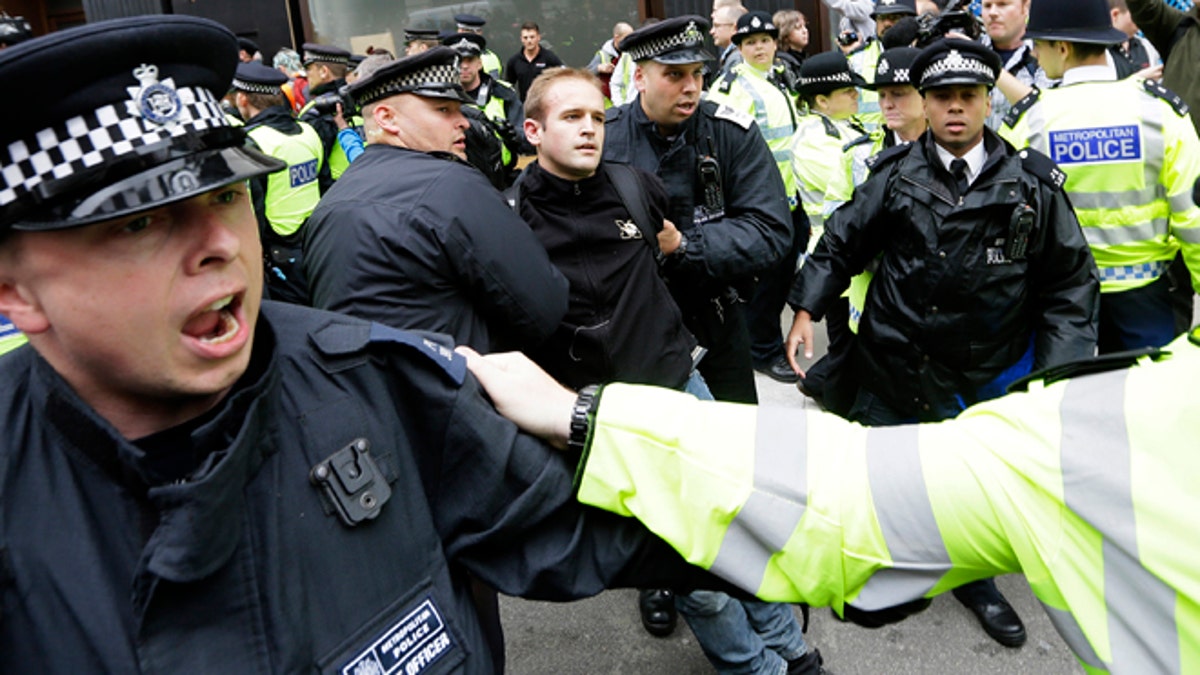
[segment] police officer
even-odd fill
[[[453,16],[459,33],[472,34],[482,37],[486,20],[473,14],[461,13]],[[503,64],[495,52],[487,48],[485,43],[480,57],[482,64],[482,72],[495,80],[500,80]]]
[[[273,299],[308,304],[308,293],[300,262],[302,227],[320,199],[318,172],[323,160],[323,150],[320,138],[311,126],[294,118],[281,89],[288,77],[277,70],[252,61],[238,65],[232,85],[235,104],[245,122],[245,129],[253,143],[265,154],[285,162],[286,168],[271,174],[255,178],[250,182],[252,202],[258,219],[266,266],[266,285]]]
[[[902,19],[917,16],[915,0],[877,0],[875,7],[870,16],[875,22],[876,34],[867,38],[865,42],[848,55],[852,69],[868,82],[872,81],[880,56],[885,49],[881,39],[884,33]],[[877,94],[869,89],[864,89],[861,93],[859,118],[871,131],[883,127],[883,119],[879,109]]]
[[[492,123],[492,131],[502,143],[502,163],[511,173],[515,168],[518,156],[534,154],[534,150],[524,138],[524,110],[519,94],[510,85],[495,78],[484,71],[481,56],[486,47],[486,39],[472,32],[448,35],[442,39],[442,44],[455,50],[458,54],[462,87],[476,108],[480,109]]]
[[[350,164],[349,160],[337,140],[338,127],[334,119],[337,107],[327,99],[337,96],[344,85],[351,55],[349,51],[337,47],[312,43],[304,43],[302,57],[309,84],[309,97],[298,116],[300,120],[312,126],[321,138],[325,161],[322,165],[319,180],[322,195],[337,180]],[[350,120],[351,126],[361,126],[361,120]]]
[[[404,32],[405,42],[405,56],[411,56],[421,53],[439,45],[440,36],[438,29],[406,28]]]
[[[516,355],[492,355],[469,363],[500,408],[528,429],[561,442],[573,435],[586,448],[578,495],[582,502],[641,519],[715,572],[764,598],[831,606],[857,622],[863,612],[907,603],[900,611],[871,612],[874,623],[897,620],[929,602],[909,603],[981,577],[1020,572],[1087,673],[1188,673],[1200,659],[1200,616],[1193,608],[1200,606],[1200,530],[1194,515],[1200,507],[1200,466],[1195,449],[1200,430],[1200,399],[1191,394],[1200,376],[1200,329],[1156,357],[1088,360],[1032,379],[1027,391],[980,404],[944,424],[865,429],[813,409],[756,409],[702,401],[664,389],[610,385],[588,396],[576,425],[570,424],[575,396]]]
[[[462,90],[456,52],[440,47],[389,63],[347,89],[363,109],[369,144],[339,183],[322,200],[305,230],[304,255],[314,306],[349,313],[399,327],[436,330],[480,351],[537,345],[557,327],[567,308],[567,285],[527,226],[482,175],[466,163],[465,121],[459,106],[471,103]]]
[[[261,250],[244,180],[284,166],[244,144],[245,133],[227,126],[216,101],[233,77],[237,42],[225,27],[192,16],[166,15],[93,23],[16,46],[0,55],[0,79],[39,100],[39,107],[10,111],[0,132],[0,311],[28,334],[31,343],[0,357],[0,596],[2,669],[17,672],[312,672],[495,673],[464,579],[469,571],[511,594],[566,600],[637,581],[691,585],[699,574],[633,521],[582,508],[572,500],[572,465],[498,416],[443,336],[412,333],[288,304],[262,302]]]
[[[1092,355],[1096,339],[1095,308],[1099,288],[1095,264],[1061,187],[1062,174],[1044,155],[1028,149],[1019,154],[983,124],[990,106],[989,91],[1001,69],[998,55],[974,41],[944,38],[922,51],[910,69],[924,97],[929,130],[918,142],[896,147],[875,157],[871,175],[848,203],[831,215],[820,243],[803,268],[791,299],[797,314],[788,343],[793,350],[802,342],[811,359],[811,317],[818,316],[847,289],[850,279],[881,253],[850,359],[858,390],[849,418],[870,426],[952,418],[972,403],[999,395],[1008,383],[1027,372]],[[1021,621],[990,580],[955,589],[955,596],[974,612],[988,635],[1005,646],[1019,646],[1027,638]]]
[[[723,73],[707,94],[707,99],[753,116],[771,151],[783,181],[794,223],[798,215],[803,225],[795,235],[792,245],[774,269],[761,273],[747,310],[747,318],[751,341],[751,351],[755,369],[778,381],[790,383],[798,379],[786,360],[780,332],[779,319],[794,272],[796,257],[806,244],[808,231],[802,212],[794,214],[799,207],[796,181],[793,170],[792,138],[797,126],[797,115],[793,95],[784,83],[782,65],[776,62],[776,48],[779,32],[770,14],[759,10],[741,15],[731,39],[742,55],[742,60]]]
[[[1018,147],[1026,146],[1050,154],[1068,176],[1065,186],[1093,251],[1101,277],[1100,350],[1106,352],[1165,345],[1177,334],[1166,270],[1180,249],[1190,271],[1192,288],[1200,288],[1200,210],[1189,197],[1200,170],[1200,144],[1184,103],[1158,83],[1134,78],[1119,81],[1106,59],[1107,46],[1125,40],[1125,34],[1111,26],[1105,0],[1090,0],[1069,5],[1041,2],[1033,4],[1027,33],[1047,74],[1063,80],[1060,88],[1033,92],[1014,106],[1005,122],[1004,135]]]
[[[735,285],[745,291],[753,275],[774,266],[791,246],[793,232],[783,183],[770,151],[751,116],[701,99],[702,70],[711,57],[702,48],[706,19],[686,15],[646,26],[627,36],[622,44],[636,64],[635,81],[639,94],[632,103],[608,109],[604,153],[607,160],[631,164],[661,177],[672,200],[668,218],[684,236],[684,244],[668,259],[667,276],[688,328],[708,351],[699,366],[716,399],[754,402],[756,395],[745,321]]]

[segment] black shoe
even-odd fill
[[[1006,647],[1016,648],[1022,646],[1026,641],[1026,631],[1020,618],[1008,602],[998,591],[988,592],[960,593],[958,588],[954,592],[956,598],[976,615],[984,631],[998,643]]]
[[[811,649],[800,657],[787,661],[787,668],[786,675],[831,675],[822,667],[823,661],[818,650]]]
[[[639,593],[638,604],[643,626],[651,634],[658,637],[669,636],[675,629],[677,622],[677,613],[674,600],[674,594],[671,590],[659,589],[641,589]]]
[[[772,379],[779,382],[790,384],[798,382],[800,378],[792,369],[785,356],[781,356],[771,363],[755,367],[755,370],[766,375]]]

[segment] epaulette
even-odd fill
[[[869,133],[861,135],[845,144],[842,148],[843,152],[848,152],[853,148],[861,145],[873,142],[874,138]]]
[[[623,114],[626,106],[624,105],[610,107],[605,110],[606,120],[606,124],[614,122],[620,119],[621,115]]]
[[[1024,169],[1029,173],[1035,176],[1044,183],[1056,190],[1061,190],[1068,176],[1057,166],[1053,159],[1037,150],[1030,148],[1023,148],[1018,153]]]
[[[1032,91],[1014,104],[1002,119],[1003,124],[1011,128],[1015,126],[1023,115],[1039,100],[1041,91],[1035,86]]]
[[[1171,352],[1157,347],[1147,347],[1141,349],[1112,353],[1050,367],[1029,374],[1011,383],[1007,388],[1007,392],[1027,391],[1029,384],[1035,381],[1043,381],[1046,386],[1062,380],[1093,374],[1125,369],[1134,366],[1142,357],[1148,357],[1153,361],[1157,361],[1165,357],[1170,356]]]
[[[719,104],[716,109],[712,114],[714,118],[727,120],[736,124],[746,130],[749,130],[754,122],[754,118],[748,114],[739,111],[725,104]]]
[[[911,148],[913,144],[901,144],[886,149],[866,159],[865,163],[870,171],[875,172],[887,164],[899,157],[907,153]]]
[[[1189,109],[1188,105],[1182,100],[1180,96],[1165,87],[1159,82],[1155,80],[1144,80],[1143,85],[1146,91],[1155,96],[1167,102],[1175,111],[1179,116],[1184,117],[1188,115]]]
[[[325,356],[350,356],[364,351],[370,345],[401,345],[414,351],[444,372],[453,383],[461,385],[465,378],[467,367],[465,357],[455,352],[445,336],[440,334],[400,330],[382,324],[354,321],[341,322],[335,320],[313,331],[309,337],[318,350]]]
[[[725,94],[729,94],[733,83],[738,77],[737,73],[732,70],[727,70],[716,83],[714,88],[718,93]]]
[[[837,139],[841,139],[841,132],[833,121],[829,118],[823,115],[821,117],[826,134],[831,137]]]

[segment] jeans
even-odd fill
[[[786,673],[788,661],[804,655],[808,649],[790,604],[768,603],[756,600],[737,600],[723,593],[714,591],[695,591],[691,594],[676,596],[676,607],[688,624],[709,661],[720,674],[782,675]]]

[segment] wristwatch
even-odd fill
[[[599,403],[599,396],[602,385],[594,384],[586,386],[580,390],[572,409],[567,444],[568,450],[582,453],[585,448],[589,434],[591,421],[594,416]]]

